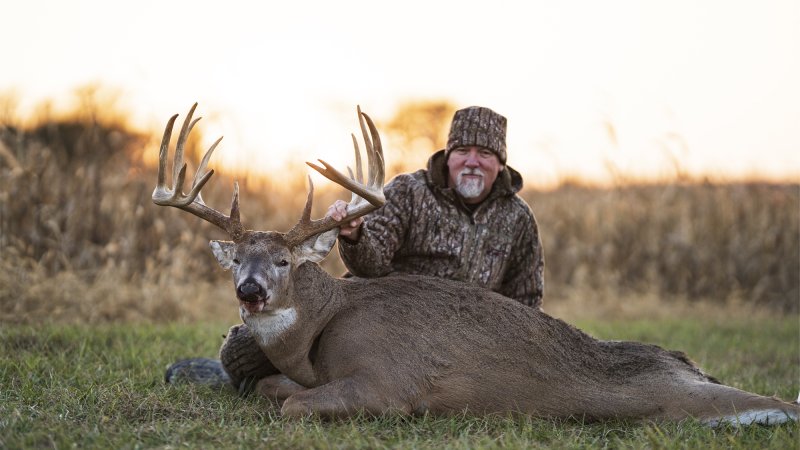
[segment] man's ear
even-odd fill
[[[335,243],[339,233],[338,227],[328,231],[311,237],[299,244],[295,246],[292,250],[295,266],[299,266],[306,261],[318,262],[324,258],[330,251]]]
[[[211,249],[220,266],[225,270],[229,270],[233,265],[235,250],[235,246],[233,242],[229,241],[223,241],[213,240],[208,243]]]

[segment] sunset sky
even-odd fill
[[[356,130],[356,103],[378,120],[389,120],[399,104],[410,100],[447,99],[459,106],[486,105],[508,117],[509,164],[523,172],[529,185],[549,185],[568,175],[605,182],[614,170],[643,177],[674,175],[676,166],[690,173],[729,178],[753,176],[798,180],[800,173],[800,3],[795,0],[735,1],[423,1],[163,1],[3,1],[4,23],[0,30],[3,58],[0,74],[0,94],[16,94],[22,114],[47,97],[67,107],[74,88],[94,82],[120,90],[120,106],[132,114],[131,121],[141,127],[161,128],[168,117],[198,101],[204,135],[210,142],[218,135],[226,136],[215,163],[244,166],[274,173],[288,162],[320,157],[343,166],[351,156],[349,132]]]

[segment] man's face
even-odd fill
[[[487,197],[498,175],[504,168],[495,153],[488,149],[476,146],[456,148],[450,152],[447,162],[449,177],[449,186],[455,188],[466,204],[475,204],[481,202]]]

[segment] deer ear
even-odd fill
[[[235,246],[233,242],[229,241],[222,241],[214,240],[209,242],[209,245],[215,257],[222,268],[229,271],[233,265],[235,250]]]
[[[292,253],[295,261],[295,265],[298,266],[307,261],[318,262],[322,260],[330,251],[335,243],[339,233],[338,227],[326,232],[318,234],[307,239],[293,248]]]

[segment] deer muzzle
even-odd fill
[[[238,299],[245,302],[258,302],[266,299],[266,292],[264,288],[252,278],[248,278],[238,286],[236,291]]]

